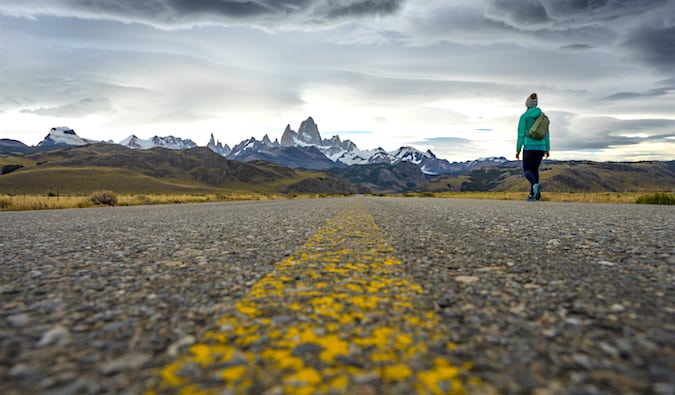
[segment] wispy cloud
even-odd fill
[[[48,116],[60,118],[77,117],[84,117],[90,115],[101,113],[108,113],[114,111],[108,98],[97,97],[99,98],[84,98],[78,101],[69,103],[62,105],[48,108],[28,109],[21,110],[22,113],[31,113],[43,116]]]
[[[671,102],[675,99],[675,32],[669,15],[675,15],[675,1],[609,0],[598,1],[414,0],[118,0],[4,0],[0,2],[2,77],[0,81],[0,132],[24,133],[39,141],[54,118],[90,138],[119,140],[132,132],[177,133],[205,143],[211,134],[232,145],[249,136],[281,132],[286,124],[296,124],[310,115],[326,130],[351,136],[363,150],[379,145],[419,144],[442,156],[468,158],[496,154],[511,155],[515,147],[515,127],[528,93],[538,91],[542,108],[552,116],[553,155],[601,150],[610,158],[613,151],[625,158],[631,147],[655,147],[663,158],[674,157],[661,147],[675,144],[670,137],[675,129]]]
[[[30,17],[49,15],[64,17],[74,17],[98,20],[106,19],[130,23],[141,23],[164,29],[185,28],[201,25],[226,25],[246,23],[263,26],[268,28],[302,24],[319,25],[328,24],[347,19],[384,15],[397,12],[403,4],[402,0],[256,0],[249,1],[229,0],[156,0],[148,1],[126,0],[109,1],[55,0],[48,2],[37,0],[5,0],[2,5],[0,11],[6,15]]]

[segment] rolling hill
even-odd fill
[[[24,155],[0,155],[0,194],[85,194],[100,190],[110,190],[120,193],[136,194],[155,193],[208,193],[231,192],[273,194],[277,193],[300,194],[304,193],[321,194],[379,193],[479,191],[512,192],[527,190],[528,184],[516,162],[479,168],[460,173],[437,176],[424,175],[418,166],[410,162],[368,164],[337,168],[324,172],[293,169],[262,160],[244,162],[227,159],[205,147],[177,150],[162,148],[135,150],[120,145],[100,143]],[[675,187],[675,161],[663,162],[627,162],[545,161],[541,169],[541,180],[546,192],[638,192],[673,191]]]
[[[172,150],[161,148],[140,151],[113,144],[94,144],[22,156],[10,156],[0,157],[0,164],[5,174],[0,175],[0,193],[16,194],[23,193],[42,193],[81,194],[103,189],[124,193],[198,193],[228,191],[267,193],[282,193],[290,190],[303,194],[302,185],[311,185],[312,191],[335,190],[335,184],[351,192],[352,186],[337,177],[314,172],[295,170],[267,162],[255,161],[246,163],[228,160],[206,148],[201,147],[184,150]]]
[[[636,191],[642,192],[671,191],[675,190],[675,161],[661,162],[601,162],[579,161],[547,161],[542,164],[540,171],[540,180],[546,191],[553,192],[613,192]],[[432,178],[429,183],[429,191],[493,191],[498,192],[525,191],[529,185],[522,175],[521,167],[488,167],[457,175],[446,175]]]

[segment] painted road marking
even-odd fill
[[[187,355],[180,356],[161,370],[162,384],[150,393],[253,394],[370,394],[377,393],[464,394],[468,385],[479,383],[467,376],[471,364],[453,365],[448,360],[455,346],[441,329],[437,318],[421,298],[423,291],[403,270],[402,262],[393,255],[393,248],[384,242],[370,212],[363,206],[348,209],[331,220],[290,257],[275,266],[275,270],[253,286],[248,296],[237,303],[230,312],[219,320],[219,329],[207,333],[202,342],[191,346]]]

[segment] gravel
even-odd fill
[[[473,361],[475,374],[504,393],[565,394],[675,394],[675,238],[675,211],[672,207],[654,206],[495,201],[386,198],[368,201],[374,216],[401,259],[408,264],[409,273],[422,284],[429,297],[429,305],[441,313],[450,338],[458,343],[457,359]]]
[[[338,209],[322,200],[264,202],[236,202],[221,204],[179,205],[7,213],[0,213],[0,268],[0,394],[42,393],[66,394],[77,393],[141,393],[156,377],[154,370],[170,361],[180,347],[192,343],[194,339],[213,326],[223,311],[245,295],[253,284],[273,269],[275,265],[318,230]]]
[[[0,347],[0,394],[140,393],[157,382],[157,371],[194,343],[279,262],[290,255],[331,218],[352,204],[367,206],[407,272],[423,289],[428,309],[435,311],[449,342],[457,344],[452,356],[458,365],[471,361],[473,373],[497,393],[568,394],[675,394],[675,297],[673,292],[675,256],[675,210],[665,206],[537,203],[467,200],[357,197],[332,199],[181,205],[7,213],[0,214]],[[275,324],[291,318],[277,316]]]

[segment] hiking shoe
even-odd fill
[[[536,201],[541,199],[541,185],[538,183],[537,183],[533,185],[533,195]]]
[[[536,198],[531,194],[529,194],[526,200],[528,202],[536,202]]]

